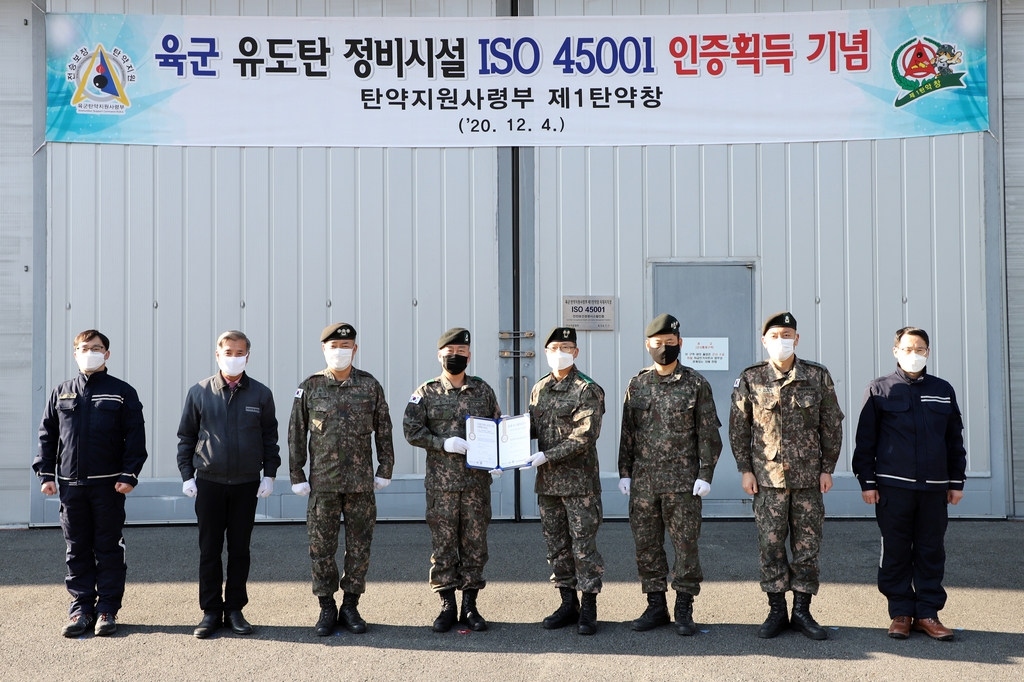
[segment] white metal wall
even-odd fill
[[[145,407],[150,458],[143,475],[149,479],[177,480],[175,434],[185,393],[193,383],[216,372],[212,349],[217,333],[233,327],[245,331],[253,341],[249,374],[273,388],[278,406],[283,460],[277,492],[288,492],[285,433],[295,387],[306,375],[324,368],[318,333],[331,321],[351,321],[359,331],[356,365],[374,374],[384,386],[395,426],[396,476],[423,474],[425,455],[406,444],[400,426],[407,398],[419,383],[439,374],[435,340],[449,326],[466,326],[474,332],[472,372],[497,385],[497,314],[496,149],[208,148],[49,144],[49,385],[75,373],[70,343],[77,331],[95,326],[111,338],[110,371],[137,387]],[[389,16],[491,15],[491,1],[449,2],[119,2],[50,2],[50,11]],[[191,501],[166,499],[174,490],[148,486],[130,499],[132,520],[189,518]],[[422,485],[415,479],[386,491],[397,509],[422,509]],[[275,497],[259,512],[271,517],[304,517],[304,503],[290,495]],[[48,522],[56,518],[50,504],[43,515]]]
[[[837,471],[847,476],[829,500],[831,513],[868,514],[849,471],[854,431],[865,386],[872,378],[893,371],[892,340],[895,330],[910,323],[927,329],[934,339],[929,370],[953,383],[965,415],[969,476],[987,477],[990,471],[987,311],[985,293],[983,133],[899,140],[759,145],[538,149],[536,174],[537,258],[536,305],[539,329],[560,319],[562,295],[614,295],[617,299],[616,333],[590,332],[582,346],[585,369],[607,392],[608,409],[600,445],[601,469],[615,478],[621,398],[630,377],[650,362],[643,345],[643,331],[652,313],[650,295],[650,262],[663,259],[750,260],[755,263],[757,317],[788,307],[800,322],[800,356],[829,366],[845,413],[845,445]],[[885,2],[802,2],[781,0],[602,2],[539,0],[538,15],[669,14],[827,10],[897,5]],[[991,514],[989,480],[971,501],[970,514]],[[997,515],[1002,515],[1002,494],[998,492]],[[736,466],[723,458],[719,467]]]

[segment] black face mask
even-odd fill
[[[658,364],[663,366],[670,365],[679,358],[680,349],[680,345],[663,345],[657,348],[650,348],[649,352],[653,360]]]
[[[448,355],[442,357],[442,367],[451,375],[456,376],[464,372],[468,364],[469,358],[463,355]]]

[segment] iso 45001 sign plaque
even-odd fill
[[[563,296],[562,326],[575,328],[582,331],[614,331],[614,297],[588,296]]]

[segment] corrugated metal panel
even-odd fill
[[[908,323],[926,328],[934,336],[931,371],[953,383],[965,414],[970,473],[985,474],[991,470],[989,428],[983,198],[984,189],[981,133],[905,140],[729,146],[538,150],[536,180],[538,326],[559,320],[561,295],[616,295],[616,334],[589,334],[581,353],[586,369],[608,392],[608,409],[600,449],[602,471],[616,471],[619,402],[630,377],[648,362],[641,337],[652,306],[645,281],[651,259],[753,259],[756,263],[758,316],[788,307],[801,322],[800,356],[822,362],[831,369],[847,420],[844,452],[837,470],[848,472],[863,389],[872,378],[893,370],[892,334]],[[714,13],[819,10],[893,6],[897,3],[751,1],[584,2],[580,0],[539,0],[538,14]],[[860,506],[848,513],[871,513]]]
[[[297,382],[323,367],[318,333],[331,321],[349,320],[359,331],[356,365],[374,374],[384,386],[395,425],[396,475],[424,473],[424,460],[402,438],[401,421],[407,397],[419,383],[437,375],[436,338],[450,326],[467,326],[474,334],[472,371],[497,386],[498,281],[496,219],[496,149],[198,148],[109,146],[49,144],[49,381],[51,385],[76,372],[69,341],[77,331],[95,326],[111,337],[110,370],[137,387],[146,409],[150,458],[144,477],[176,479],[176,430],[185,393],[193,383],[216,372],[212,346],[219,331],[242,328],[254,342],[249,373],[275,390],[285,463],[288,414]],[[433,2],[164,2],[67,0],[50,2],[50,11],[218,14],[439,16],[492,15],[491,1]],[[136,498],[134,519],[179,518],[177,506],[146,505]],[[259,513],[282,515],[273,506]],[[278,476],[287,479],[287,463]]]

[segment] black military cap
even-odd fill
[[[544,343],[545,346],[553,342],[559,343],[566,342],[577,343],[577,332],[575,328],[567,327],[556,327],[551,329]]]
[[[790,312],[786,311],[782,311],[771,315],[767,317],[763,325],[762,332],[762,337],[766,334],[768,330],[774,327],[781,327],[790,328],[795,331],[797,328],[797,322]]]
[[[661,314],[653,319],[647,327],[644,335],[649,338],[656,335],[663,334],[670,334],[679,335],[679,321],[673,316],[669,314]]]
[[[354,340],[356,337],[356,330],[349,323],[336,323],[327,327],[322,331],[321,338],[321,343],[336,339],[343,340]]]
[[[440,336],[438,343],[438,349],[442,349],[446,345],[471,345],[471,336],[469,331],[464,328],[452,328]]]

